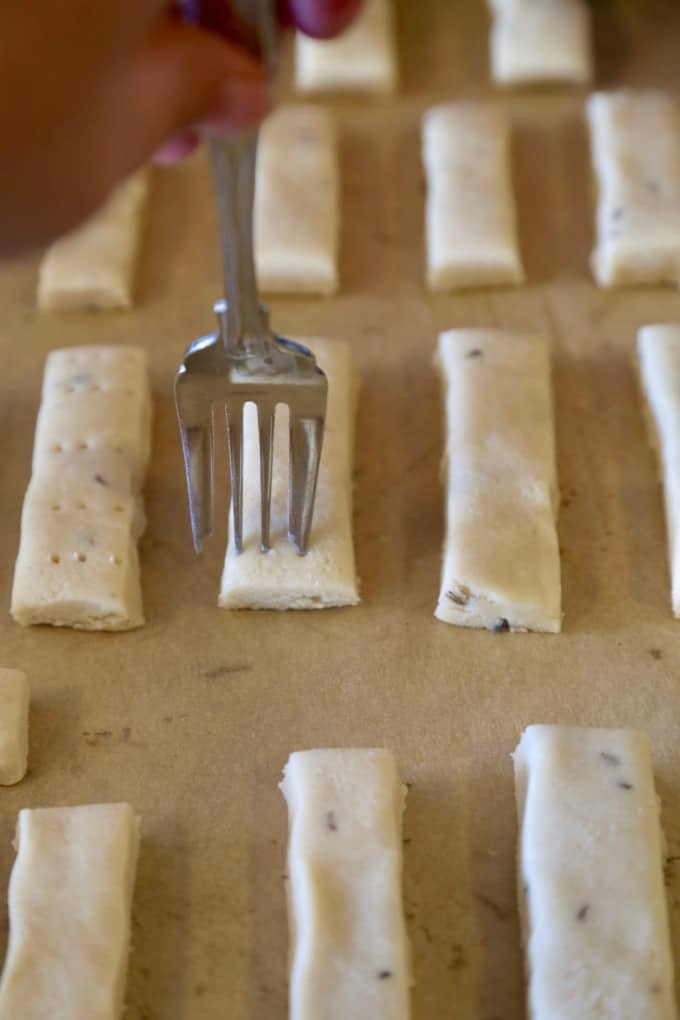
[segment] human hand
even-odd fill
[[[248,93],[227,106],[223,103],[219,104],[200,121],[166,141],[154,155],[157,163],[173,163],[189,154],[199,144],[203,134],[230,133],[261,119],[267,97],[261,95],[260,89],[267,87],[264,80],[257,83],[257,103],[253,106],[252,83],[248,83]],[[363,0],[277,0],[276,6],[280,24],[293,26],[315,38],[328,38],[340,33],[354,17]],[[228,3],[223,0],[175,0],[189,20],[234,41],[239,38],[242,29]],[[234,106],[238,106],[238,117],[234,119]]]
[[[220,32],[217,22],[208,28],[185,23],[168,0],[117,0],[113,3],[90,0],[25,0],[0,5],[0,91],[4,102],[0,118],[0,256],[14,254],[49,241],[92,212],[118,181],[152,156],[168,139],[182,134],[188,126],[208,120],[234,131],[258,121],[268,111],[267,85],[261,68],[252,54]],[[349,22],[362,0],[287,0],[282,6],[282,18],[319,37],[335,34]],[[214,11],[226,0],[209,0]]]

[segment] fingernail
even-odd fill
[[[160,147],[154,155],[153,159],[155,163],[162,165],[171,165],[180,161],[192,153],[200,143],[200,135],[195,129],[191,129],[169,140]]]
[[[345,30],[351,22],[361,4],[361,0],[289,0],[289,5],[293,21],[297,27],[305,33],[317,38],[330,38]]]

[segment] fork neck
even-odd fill
[[[257,132],[239,138],[226,140],[214,138],[210,140],[210,150],[216,189],[223,255],[224,289],[227,300],[225,311],[218,315],[222,339],[226,349],[233,354],[242,353],[261,347],[267,334],[267,325],[259,303],[254,256],[253,219]]]

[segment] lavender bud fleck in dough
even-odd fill
[[[672,955],[662,865],[662,839],[649,742],[644,734],[629,730],[604,730],[562,726],[537,725],[527,728],[514,755],[517,808],[520,828],[519,847],[520,873],[531,881],[531,898],[522,906],[523,936],[529,982],[529,1014],[533,1020],[592,1020],[606,1013],[593,1010],[593,1003],[607,1003],[606,1017],[618,1020],[675,1020]],[[628,778],[615,784],[626,794],[613,795],[611,771],[625,761]],[[596,905],[583,894],[597,894]],[[523,902],[521,887],[518,891],[520,906]]]
[[[323,749],[295,752],[289,757],[281,786],[289,809],[288,898],[293,942],[290,953],[290,1020],[409,1020],[410,962],[401,891],[402,847],[401,820],[405,796],[391,752],[381,749]],[[328,911],[328,890],[332,890],[332,911]]]

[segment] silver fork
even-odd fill
[[[175,376],[175,396],[184,456],[194,548],[198,553],[213,528],[214,463],[213,408],[219,402],[225,405],[229,454],[234,548],[241,553],[243,546],[243,409],[249,401],[257,405],[260,457],[261,523],[261,551],[269,550],[274,421],[277,404],[289,405],[289,473],[288,536],[303,556],[308,549],[326,412],[327,381],[308,348],[278,336],[270,330],[267,310],[259,304],[255,271],[252,220],[257,139],[256,133],[233,141],[213,139],[209,142],[217,195],[222,242],[226,299],[215,304],[219,331],[197,339],[188,348]],[[248,0],[248,22],[257,29],[265,55],[273,37],[273,13],[270,0]]]

